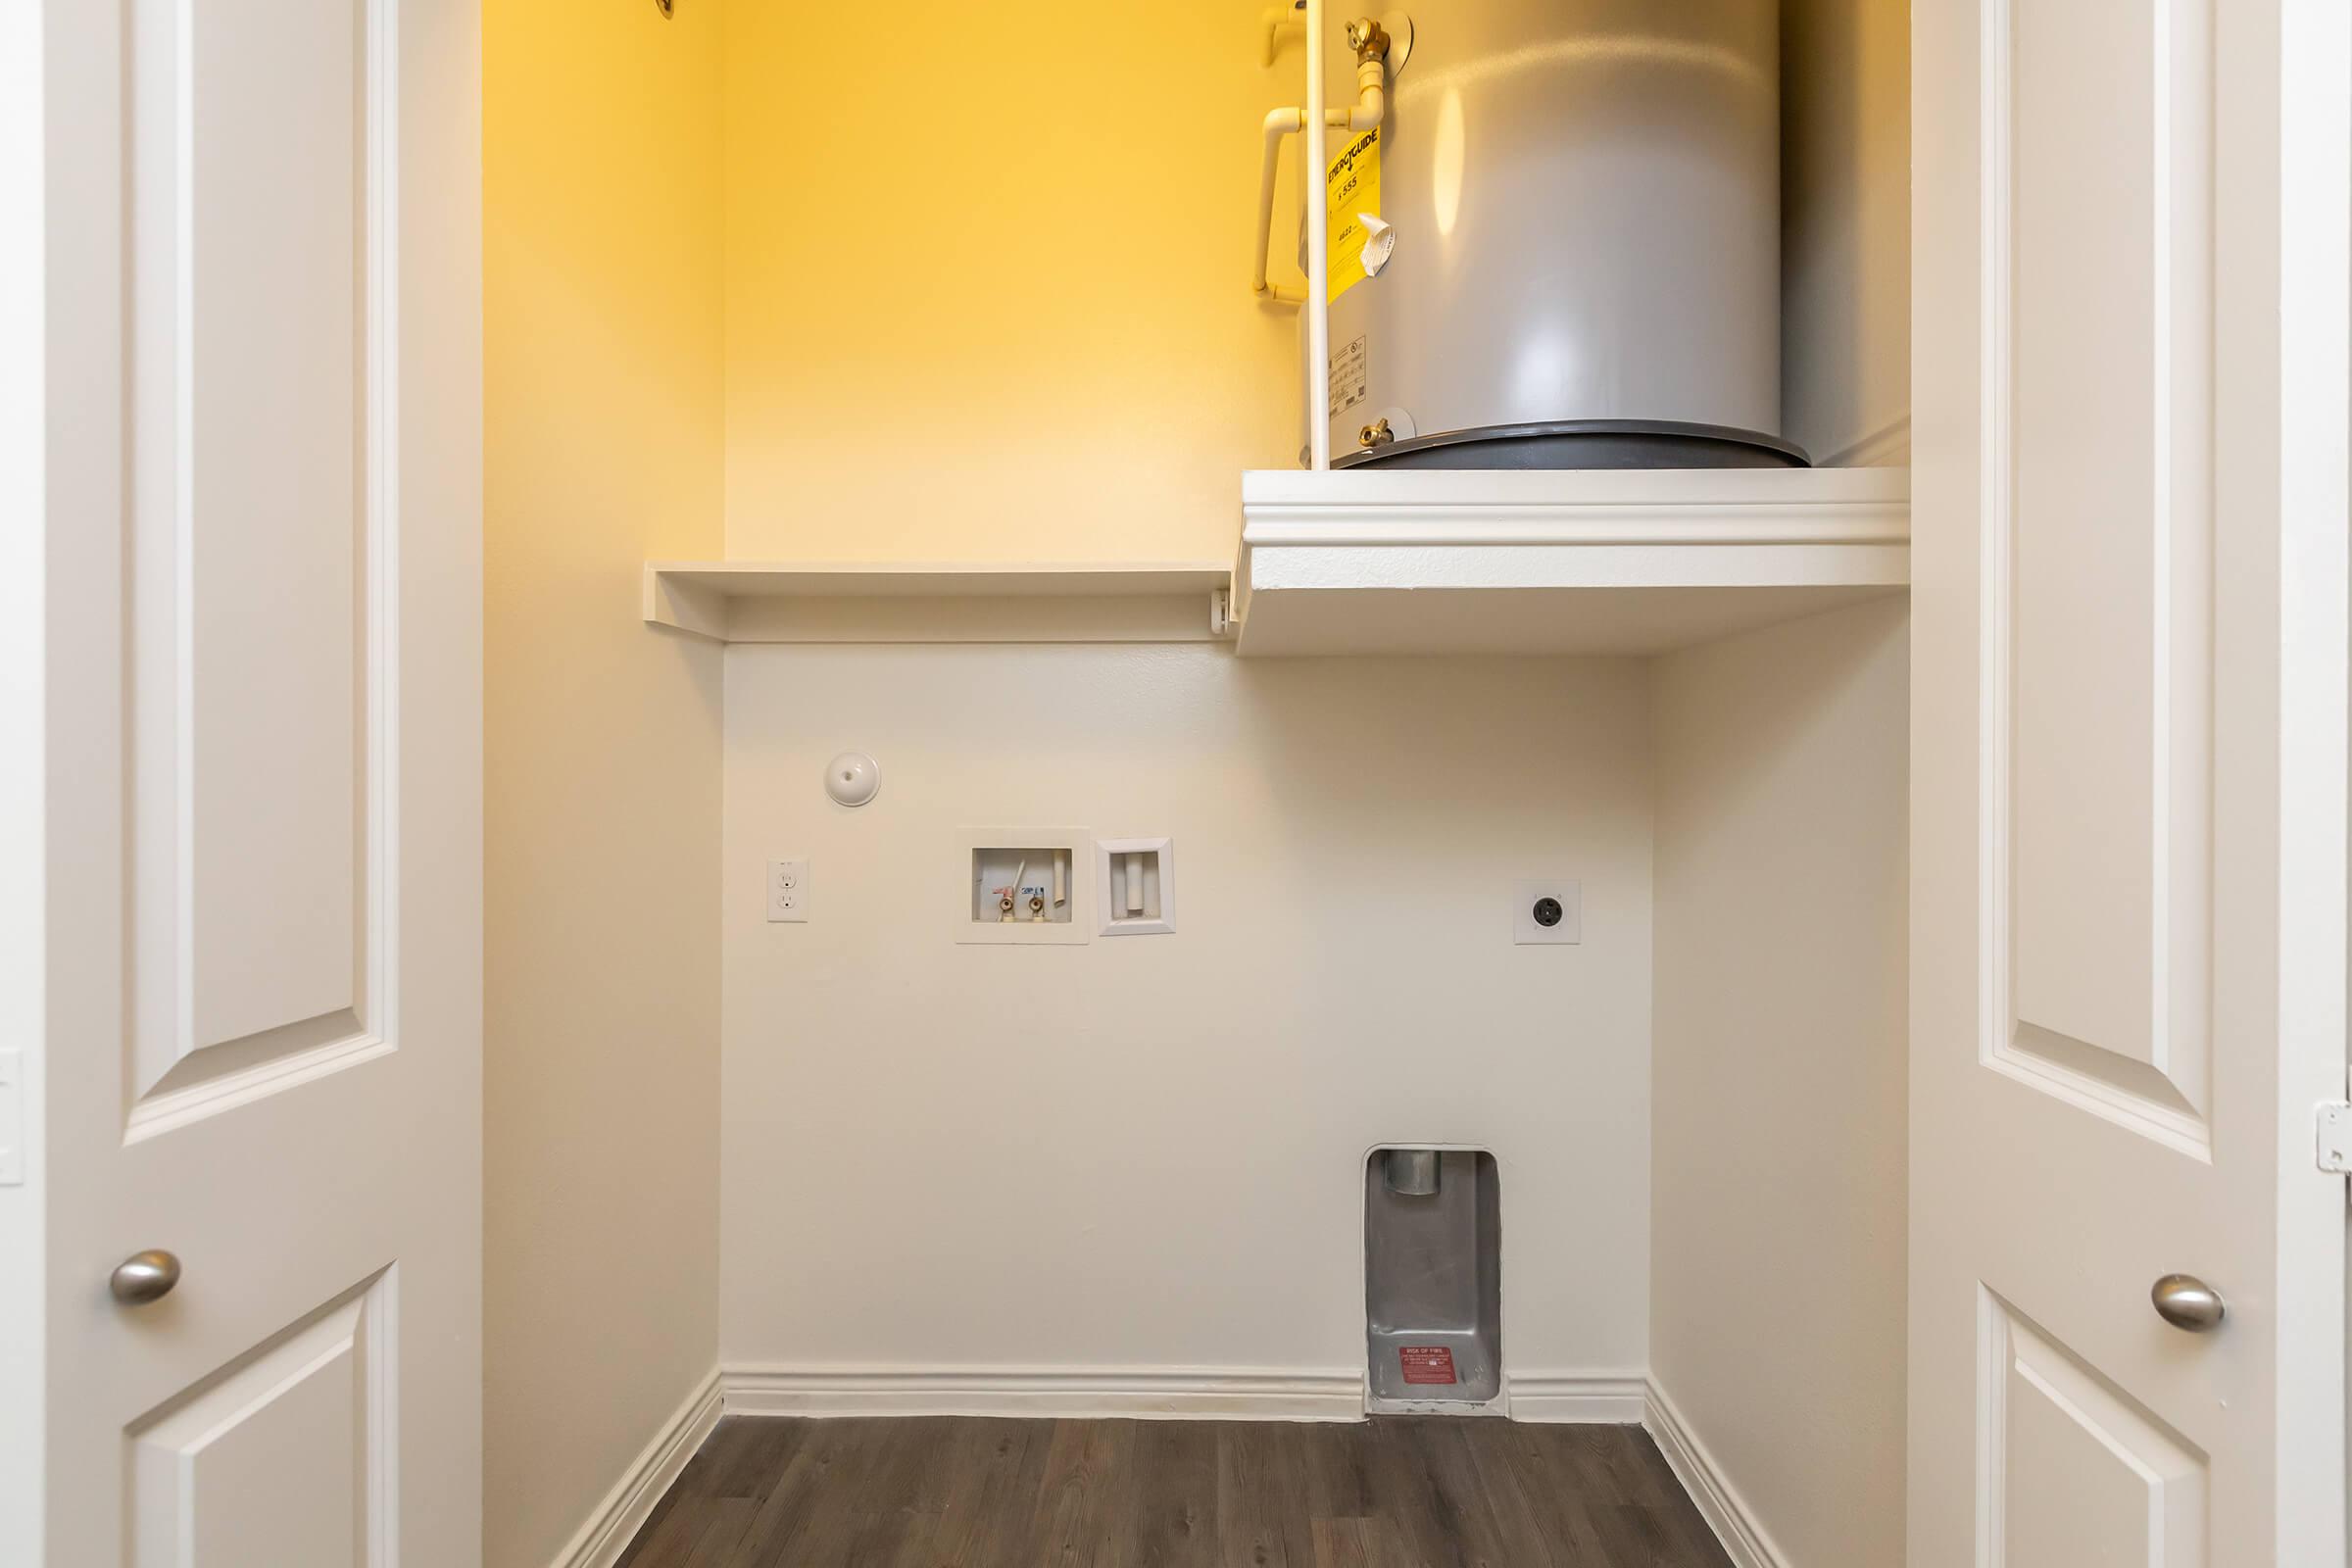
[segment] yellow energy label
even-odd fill
[[[1352,137],[1327,168],[1326,186],[1328,273],[1327,301],[1335,301],[1369,275],[1362,263],[1368,236],[1364,215],[1378,216],[1380,199],[1380,126]]]

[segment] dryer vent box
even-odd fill
[[[1367,1410],[1372,1413],[1503,1414],[1499,1274],[1499,1197],[1495,1160],[1486,1152],[1400,1147],[1374,1151],[1365,1167]]]

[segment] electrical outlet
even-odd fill
[[[1514,919],[1514,941],[1516,945],[1581,945],[1581,882],[1562,878],[1524,880],[1518,886]]]
[[[777,858],[767,861],[765,901],[767,920],[772,923],[806,922],[808,918],[808,861]]]

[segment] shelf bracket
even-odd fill
[[[1212,589],[1209,593],[1208,621],[1212,636],[1221,639],[1239,638],[1240,622],[1233,612],[1233,590],[1229,586]]]
[[[643,594],[643,618],[647,623],[667,626],[685,633],[722,643],[728,641],[731,614],[724,595],[670,579],[650,562],[644,569]]]

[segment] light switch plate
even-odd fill
[[[806,923],[808,918],[808,863],[806,859],[774,858],[767,862],[765,889],[766,918],[770,923]]]
[[[1581,882],[1566,878],[1527,879],[1519,882],[1514,916],[1514,941],[1516,945],[1579,945],[1582,937]],[[1539,908],[1547,899],[1559,905],[1559,917],[1547,926],[1539,919]]]

